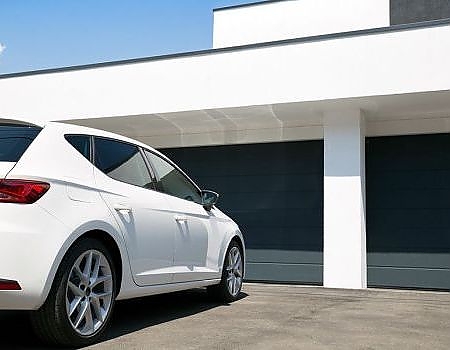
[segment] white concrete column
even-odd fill
[[[352,110],[350,111],[328,112],[324,114],[324,286],[332,288],[351,288],[358,289],[367,287],[366,240],[365,207],[365,140],[364,119],[360,110]]]

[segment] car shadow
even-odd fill
[[[163,323],[197,314],[227,304],[222,304],[212,300],[208,296],[205,289],[196,289],[192,290],[167,294],[122,301],[117,302],[112,321],[109,329],[106,333],[103,341],[109,340]],[[41,350],[48,349],[48,346],[43,345],[40,341],[34,334],[29,319],[29,315],[27,312],[5,311],[0,311],[1,344],[0,348],[5,349],[30,350]],[[242,299],[248,296],[247,294],[242,292],[239,299]]]

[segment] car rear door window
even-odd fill
[[[17,126],[5,125],[0,125],[0,162],[17,162],[23,154],[39,133],[41,130],[41,128],[35,127]]]
[[[97,168],[110,177],[116,180],[137,186],[150,189],[153,188],[153,182],[144,159],[137,146],[115,140],[103,138],[95,137],[94,146],[95,152],[94,163]]]
[[[68,142],[80,153],[87,159],[90,160],[90,143],[91,137],[87,135],[66,135],[65,137]]]
[[[201,195],[199,190],[185,175],[165,160],[153,153],[145,150],[145,153],[150,162],[153,166],[158,178],[157,189],[163,192],[177,197],[183,199],[195,202],[195,203],[202,204]]]

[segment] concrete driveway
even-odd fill
[[[240,349],[409,349],[450,349],[450,293],[379,290],[353,291],[322,289],[324,288],[257,284],[246,284],[241,300],[230,305],[219,305],[208,300],[204,290],[196,290],[118,303],[112,326],[107,340],[88,349]],[[31,332],[26,313],[0,312],[1,349],[42,349]]]

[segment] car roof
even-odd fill
[[[129,143],[134,144],[143,148],[148,149],[157,154],[170,161],[166,156],[157,150],[150,146],[144,143],[134,139],[118,134],[94,128],[82,126],[61,122],[47,122],[42,128],[49,128],[56,127],[60,129],[64,134],[83,134],[102,137],[109,138]]]
[[[94,128],[87,127],[69,123],[70,122],[50,121],[37,121],[16,117],[10,119],[1,117],[0,120],[0,124],[9,125],[18,124],[28,126],[34,126],[42,128],[59,128],[62,133],[65,134],[71,133],[78,134],[83,134],[103,137],[110,138],[133,144],[152,151],[167,160],[171,163],[175,165],[170,159],[160,152],[152,147],[144,143],[131,138],[126,137],[119,134],[114,133]]]
[[[28,126],[35,127],[33,126],[41,127],[41,128],[45,126],[45,122],[31,121],[27,119],[14,117],[15,118],[8,118],[0,117],[0,124],[3,125],[17,125]]]

